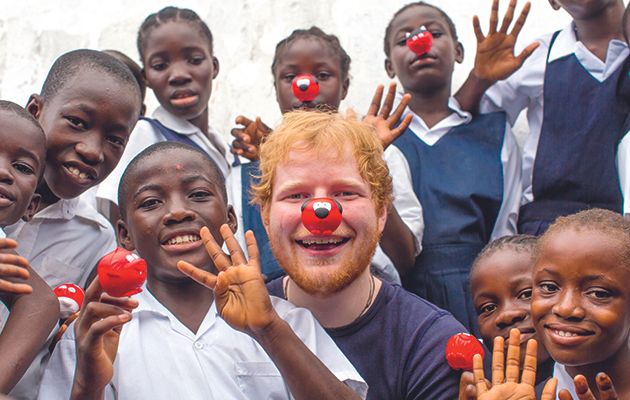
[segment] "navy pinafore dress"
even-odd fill
[[[603,82],[597,81],[582,65],[573,53],[547,64],[544,81],[544,102],[543,121],[533,170],[532,185],[534,201],[521,207],[518,226],[519,232],[537,235],[542,234],[557,217],[568,215],[590,208],[602,208],[622,212],[623,200],[616,163],[617,148],[626,131],[624,127],[628,112],[619,104],[616,94],[618,81],[623,68],[619,68]],[[553,35],[549,49],[549,53],[559,33]]]
[[[404,287],[440,307],[449,311],[472,332],[476,332],[476,315],[470,294],[468,277],[471,265],[478,253],[489,242],[503,199],[503,171],[501,156],[506,124],[505,113],[491,113],[474,118],[471,122],[453,128],[432,146],[427,145],[408,128],[393,144],[401,150],[408,162],[411,172],[414,190],[422,205],[425,225],[421,254],[417,257],[415,268],[402,278]]]

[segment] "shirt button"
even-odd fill
[[[203,343],[202,343],[198,341],[193,343],[195,344],[194,345],[196,349],[200,350],[204,347]]]

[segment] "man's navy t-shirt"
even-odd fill
[[[326,330],[331,337],[365,380],[369,387],[367,398],[373,400],[404,399],[425,400],[456,399],[458,395],[459,373],[451,370],[445,359],[446,342],[454,334],[466,331],[464,327],[447,312],[408,292],[399,286],[384,282],[373,304],[367,312],[348,326]],[[271,295],[284,298],[281,277],[267,284]]]

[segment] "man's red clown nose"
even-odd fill
[[[407,47],[418,56],[421,56],[428,53],[431,50],[433,37],[430,31],[429,31],[423,26],[408,34],[406,42]]]
[[[319,90],[319,84],[316,78],[309,74],[304,74],[296,76],[293,80],[292,85],[292,90],[294,95],[299,101],[304,102],[309,102],[314,100],[318,96]]]
[[[302,223],[313,235],[331,235],[341,223],[342,219],[342,206],[337,200],[328,198],[314,198],[305,200],[301,208],[302,212]]]

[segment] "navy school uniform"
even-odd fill
[[[572,53],[547,64],[544,81],[544,102],[543,119],[533,171],[532,182],[534,201],[522,206],[519,219],[519,232],[541,235],[557,217],[571,214],[590,208],[603,208],[622,213],[623,199],[616,163],[617,149],[627,130],[625,124],[628,113],[618,102],[616,94],[618,81],[624,68],[620,67],[604,81],[595,80]],[[551,40],[549,55],[559,32],[555,32]]]
[[[504,204],[504,170],[501,157],[506,131],[506,116],[502,113],[492,113],[479,116],[466,123],[454,126],[436,142],[432,145],[427,144],[409,128],[393,143],[405,154],[411,172],[414,190],[423,206],[424,212],[425,228],[422,246],[423,250],[417,259],[415,267],[403,280],[403,286],[440,307],[449,311],[472,332],[476,332],[476,316],[469,289],[468,276],[471,265],[478,252],[491,240],[500,211]],[[517,208],[520,192],[513,195],[513,208]],[[518,179],[514,188],[520,188],[520,179]],[[520,162],[515,169],[520,172]],[[518,158],[518,151],[514,156]]]

